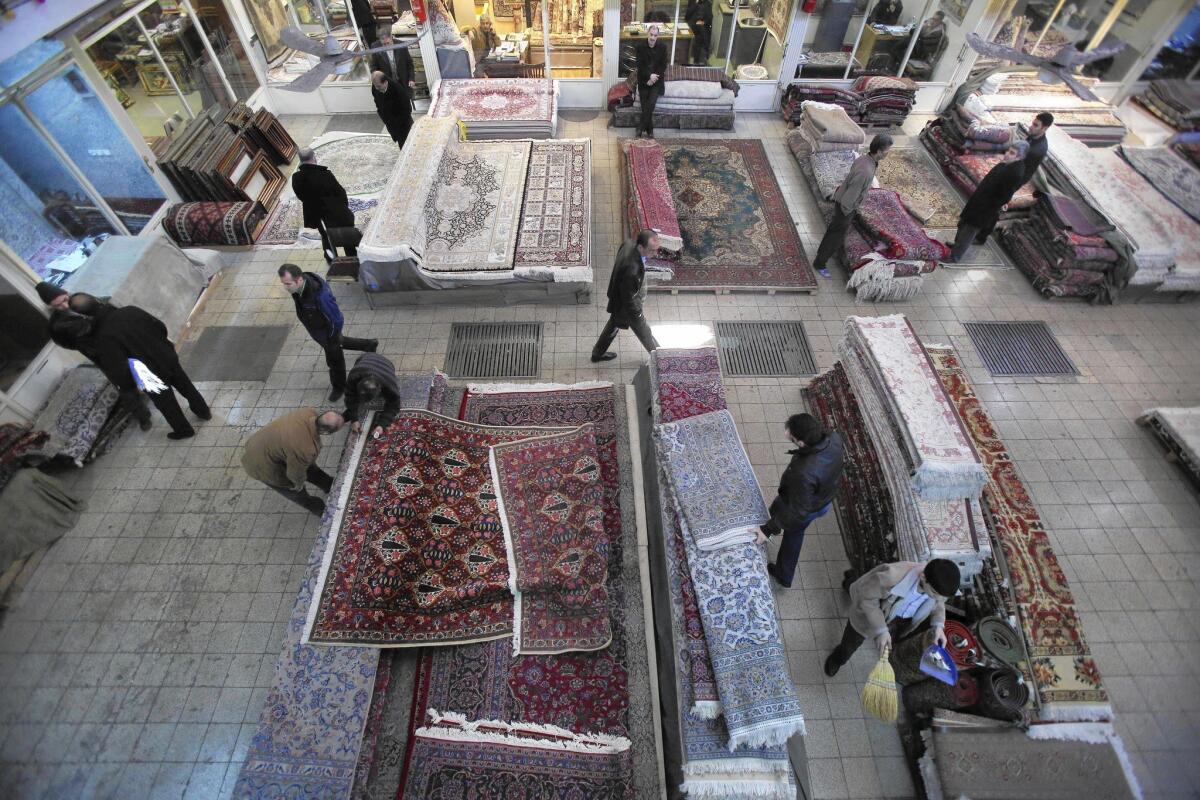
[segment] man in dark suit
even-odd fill
[[[658,251],[659,242],[655,231],[647,229],[639,232],[635,240],[626,241],[619,250],[613,269],[607,293],[609,299],[607,308],[610,318],[600,335],[591,354],[592,363],[616,359],[616,353],[607,350],[615,338],[619,329],[631,328],[648,352],[659,346],[643,313],[643,304],[646,293],[645,276],[645,258]]]
[[[955,263],[962,260],[972,243],[983,244],[994,229],[1004,208],[1025,182],[1025,160],[1029,147],[1027,141],[1021,140],[1012,144],[1004,156],[1004,160],[991,169],[979,184],[966,203],[960,215],[956,236],[948,263]]]
[[[712,0],[688,0],[685,13],[685,19],[693,35],[692,49],[689,54],[692,64],[707,65],[711,47],[711,34],[713,19]]]
[[[411,102],[406,89],[380,69],[372,72],[372,95],[378,114],[389,134],[401,149],[413,124]]]
[[[299,150],[300,166],[292,176],[292,189],[302,204],[304,227],[318,229],[321,236],[326,262],[332,262],[334,252],[327,231],[332,228],[355,226],[354,215],[350,208],[347,193],[329,169],[317,163],[315,152],[309,148]],[[346,246],[346,255],[353,256],[357,255],[355,246]]]
[[[636,50],[636,65],[638,88],[638,98],[641,105],[641,119],[637,135],[641,136],[643,131],[653,139],[653,116],[658,97],[662,94],[668,58],[667,45],[659,40],[659,25],[651,24],[648,28],[646,41],[638,43]]]
[[[381,71],[406,90],[406,94],[411,101],[412,89],[416,87],[415,78],[415,69],[409,47],[399,47],[393,50],[372,54],[371,59],[371,65],[372,71]],[[377,47],[389,47],[396,44],[389,27],[380,27],[378,33],[378,40]]]
[[[375,19],[370,0],[351,0],[350,4],[354,17],[354,21],[359,30],[365,45],[372,46],[376,39],[377,23]]]

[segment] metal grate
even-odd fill
[[[503,323],[456,323],[452,324],[445,366],[448,376],[458,378],[535,378],[540,376],[543,326],[541,322],[507,322]]]
[[[1062,348],[1045,322],[1007,322],[963,323],[989,372],[995,376],[1030,376],[1079,375],[1078,370]]]
[[[773,322],[716,322],[716,333],[722,369],[725,375],[732,377],[812,375],[818,373],[802,322]]]

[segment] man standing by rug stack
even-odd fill
[[[857,210],[871,185],[878,165],[887,155],[893,144],[893,138],[886,134],[878,134],[872,140],[867,154],[859,156],[853,163],[846,177],[835,191],[832,197],[834,208],[832,217],[817,250],[814,266],[823,277],[829,277],[828,261],[844,244],[845,236]]]
[[[344,318],[329,285],[319,276],[314,273],[304,272],[295,264],[286,263],[279,268],[277,273],[284,288],[292,296],[298,318],[309,334],[324,350],[332,388],[329,398],[331,403],[343,397],[346,384],[346,370],[344,349],[371,352],[375,352],[378,346],[378,339],[361,339],[342,335]]]
[[[1038,168],[1047,155],[1048,149],[1048,142],[1045,135],[1048,128],[1054,124],[1054,116],[1048,112],[1040,112],[1030,124],[1028,130],[1028,150],[1024,159],[1024,184],[1032,179]]]
[[[638,98],[641,108],[641,117],[637,135],[641,136],[643,132],[650,138],[654,138],[653,128],[654,124],[653,116],[656,104],[663,91],[663,82],[668,60],[668,53],[665,43],[659,41],[659,24],[650,24],[647,30],[647,40],[638,43],[636,50],[636,65],[638,88]]]
[[[843,443],[839,433],[826,430],[813,415],[803,413],[790,416],[786,424],[786,435],[797,449],[790,450],[791,460],[781,477],[777,497],[770,506],[771,519],[760,528],[765,538],[783,532],[783,539],[774,563],[768,563],[768,571],[785,589],[791,586],[807,528],[812,522],[828,513],[843,471]]]
[[[685,15],[685,19],[693,35],[693,39],[689,56],[692,63],[703,66],[707,66],[711,47],[711,32],[713,20],[712,0],[688,0]]]
[[[961,212],[954,242],[951,248],[951,255],[945,261],[949,263],[957,263],[965,257],[972,243],[982,245],[993,231],[1005,206],[1026,181],[1026,157],[1030,144],[1025,141],[1015,141],[1006,152],[1002,162],[993,167],[978,185]]]
[[[324,257],[327,263],[333,260],[335,253],[328,233],[328,229],[354,226],[355,222],[346,191],[328,168],[318,164],[315,152],[310,148],[301,148],[299,152],[300,165],[292,177],[293,192],[302,204],[304,227],[318,230],[321,237]],[[347,256],[356,256],[356,249],[353,245],[345,246]]]
[[[914,631],[928,618],[937,644],[944,647],[946,643],[944,629],[946,600],[956,594],[960,585],[960,572],[957,565],[947,559],[934,559],[926,563],[900,561],[877,566],[849,585],[850,604],[847,621],[841,641],[824,662],[824,673],[832,678],[867,638],[872,638],[881,653],[892,644],[890,625],[906,618],[908,625],[898,634],[901,638]]]
[[[645,258],[658,252],[659,244],[658,237],[654,231],[646,229],[639,232],[636,239],[624,242],[618,252],[607,292],[609,298],[606,310],[611,315],[593,349],[590,360],[594,363],[615,359],[617,354],[608,350],[620,329],[631,328],[648,353],[659,347],[642,311],[647,290],[645,280]]]
[[[241,462],[247,474],[315,515],[320,516],[325,511],[325,502],[307,493],[306,484],[310,482],[327,494],[332,488],[333,478],[316,464],[321,448],[320,436],[335,433],[344,426],[345,420],[335,410],[318,414],[314,409],[304,408],[290,413],[266,425],[247,440]]]

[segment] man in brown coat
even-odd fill
[[[825,661],[824,668],[826,676],[833,677],[867,638],[872,638],[881,653],[893,643],[889,623],[903,619],[909,620],[905,632],[913,630],[928,618],[939,645],[945,646],[945,601],[957,593],[961,576],[957,565],[947,559],[934,559],[926,563],[901,561],[877,566],[864,574],[849,586],[850,601],[849,616],[841,641]]]
[[[312,483],[328,495],[334,478],[315,464],[321,448],[320,435],[335,433],[346,424],[340,413],[331,410],[320,414],[313,409],[307,408],[289,413],[263,427],[247,440],[242,459],[242,465],[249,476],[267,485],[283,496],[302,506],[318,517],[325,511],[325,502],[307,493],[306,483]]]

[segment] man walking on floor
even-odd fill
[[[187,400],[190,410],[201,420],[211,420],[212,414],[205,400],[192,383],[183,368],[163,322],[142,309],[134,306],[117,307],[100,301],[88,293],[71,294],[68,304],[69,311],[91,319],[93,323],[89,348],[91,357],[126,398],[143,389],[173,429],[167,437],[176,441],[194,436],[195,430],[184,415],[175,395],[176,390]],[[149,411],[139,402],[133,410],[144,430],[148,427]],[[130,359],[140,362],[152,375],[139,371],[136,379]]]
[[[355,226],[355,221],[346,192],[337,179],[329,169],[318,164],[315,152],[310,148],[301,148],[299,152],[300,165],[292,177],[293,191],[302,204],[303,227],[315,229],[320,233],[324,257],[330,263],[336,254],[328,234],[329,229]],[[345,247],[347,256],[356,256],[356,247],[349,245]]]
[[[830,277],[827,265],[831,257],[843,246],[846,234],[857,210],[871,185],[878,165],[887,155],[894,142],[889,134],[878,134],[872,140],[867,154],[859,156],[853,163],[847,176],[835,191],[832,198],[834,207],[833,215],[818,248],[813,266],[825,277]]]
[[[813,415],[802,413],[792,415],[786,422],[786,436],[797,448],[789,451],[792,459],[781,477],[777,497],[770,506],[771,519],[761,528],[764,539],[783,532],[783,539],[774,563],[768,563],[768,571],[782,587],[791,586],[807,528],[812,522],[828,513],[843,471],[843,443],[839,433],[826,430]]]
[[[1004,154],[1003,161],[992,168],[975,189],[960,214],[955,240],[951,248],[951,254],[946,262],[957,263],[965,257],[972,243],[983,245],[994,229],[1004,208],[1026,181],[1026,156],[1030,145],[1024,140],[1014,142]]]
[[[926,563],[901,561],[877,566],[860,577],[849,586],[850,602],[847,621],[841,641],[824,662],[824,673],[832,678],[868,637],[873,639],[881,654],[892,644],[892,636],[888,624],[907,618],[908,625],[900,634],[901,638],[929,619],[938,645],[945,646],[945,601],[957,593],[960,582],[960,572],[957,565],[947,559],[934,559]]]
[[[1054,124],[1054,116],[1048,112],[1040,112],[1029,125],[1027,142],[1029,146],[1024,159],[1024,179],[1023,184],[1031,180],[1048,153],[1048,143],[1045,135],[1048,128]]]
[[[643,312],[643,307],[647,289],[645,281],[645,258],[658,252],[659,240],[654,230],[644,229],[638,233],[636,239],[624,242],[618,252],[607,291],[608,301],[606,309],[610,316],[593,349],[590,360],[595,363],[615,359],[617,354],[608,350],[615,338],[619,329],[631,329],[648,352],[659,348]]]
[[[635,50],[638,91],[638,99],[641,109],[641,116],[637,136],[641,136],[643,132],[650,138],[654,138],[654,113],[657,101],[664,88],[663,80],[667,68],[668,54],[666,44],[659,41],[659,27],[656,23],[648,26],[646,41],[638,43]]]
[[[328,411],[318,414],[314,409],[304,408],[287,414],[263,427],[247,440],[241,462],[248,475],[319,517],[325,511],[325,502],[307,493],[306,484],[310,482],[327,494],[332,488],[333,478],[316,464],[321,448],[320,436],[335,433],[344,426],[345,421],[337,411]]]
[[[343,335],[344,318],[330,287],[322,278],[314,273],[304,272],[296,264],[284,263],[277,271],[281,283],[294,301],[298,318],[314,341],[323,348],[329,371],[332,389],[328,401],[333,402],[343,397],[346,384],[346,369],[344,349],[359,351],[374,352],[378,349],[378,339],[362,339]]]

